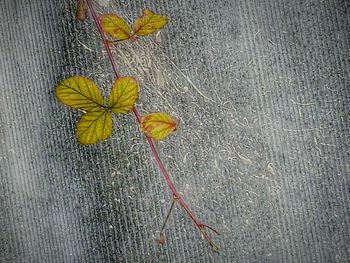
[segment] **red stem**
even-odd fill
[[[187,213],[192,220],[198,228],[204,237],[215,250],[219,249],[212,242],[205,229],[206,228],[213,229],[204,224],[196,217],[194,213],[189,207],[177,190],[172,181],[168,172],[163,163],[155,146],[153,139],[145,134],[147,141],[155,159],[165,179],[168,186],[172,193],[174,198],[176,198],[179,203]],[[107,53],[108,58],[111,64],[117,80],[120,76],[116,69],[116,64],[113,58],[109,44],[110,43],[107,39],[102,28],[95,10],[92,4],[91,0],[86,0],[89,9],[97,28],[100,35],[103,41],[104,47]],[[136,106],[136,104],[132,110],[139,124],[141,123],[141,116]]]

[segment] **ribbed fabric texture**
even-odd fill
[[[139,80],[141,91],[138,106],[143,114],[152,111],[168,111],[180,120],[180,128],[166,140],[157,143],[157,147],[178,189],[202,221],[219,230],[220,236],[212,236],[222,251],[218,254],[211,251],[180,207],[175,210],[166,229],[166,244],[161,247],[156,242],[161,224],[171,203],[171,196],[132,113],[116,117],[111,139],[94,145],[80,145],[75,138],[74,129],[80,113],[63,105],[55,98],[54,87],[62,79],[74,74],[87,75],[98,83],[106,96],[113,80],[113,74],[91,20],[82,23],[74,19],[74,1],[49,1],[1,0],[0,6],[0,262],[285,262],[345,262],[349,260],[350,228],[349,186],[350,98],[349,50],[350,46],[349,2],[338,0],[285,0],[145,1],[114,1],[106,8],[96,6],[99,12],[116,12],[131,22],[147,7],[169,17],[169,23],[158,37],[122,44],[112,50],[121,74],[132,74]]]

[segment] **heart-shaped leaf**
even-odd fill
[[[164,27],[164,26],[167,22],[167,17],[155,13],[150,10],[150,9],[146,8],[143,13],[144,13],[143,16],[138,17],[135,22],[134,27],[134,33],[139,36],[143,36],[148,35]]]
[[[108,107],[115,113],[127,113],[133,108],[136,101],[138,97],[138,86],[137,82],[134,78],[129,76],[124,76],[126,77],[121,77],[116,80],[113,85],[107,102]]]
[[[84,111],[90,111],[99,110],[104,108],[104,99],[101,91],[98,87],[95,82],[88,78],[83,76],[73,76],[67,78],[59,83],[56,88],[56,96],[65,104],[69,106],[74,108],[78,108]]]
[[[99,18],[101,22],[101,26],[104,32],[108,34],[112,37],[116,39],[122,40],[127,39],[131,36],[131,30],[129,26],[124,19],[114,14],[104,14],[99,17]]]
[[[142,118],[141,123],[141,127],[145,133],[147,135],[152,138],[157,140],[161,139],[165,137],[172,132],[176,130],[177,124],[175,120],[166,113],[164,112],[154,112],[156,113],[151,113],[143,117]]]
[[[78,139],[80,143],[85,144],[92,144],[97,142],[108,138],[112,131],[112,117],[111,113],[109,109],[103,109],[96,111],[88,112],[82,115],[77,124],[76,133]]]

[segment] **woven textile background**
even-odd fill
[[[203,241],[192,223],[179,207],[174,211],[166,230],[166,244],[161,247],[156,242],[162,222],[170,205],[171,195],[155,163],[144,137],[132,113],[115,117],[113,133],[109,139],[94,145],[80,145],[75,138],[75,125],[81,113],[63,105],[55,98],[54,87],[59,81],[73,74],[87,75],[97,82],[106,96],[113,81],[113,74],[92,20],[80,23],[74,17],[75,1],[1,0],[0,6],[0,262],[313,262],[348,262],[350,258],[350,202],[349,186],[350,164],[349,152],[350,136],[350,2],[345,0],[253,0],[175,1],[111,0],[107,7],[96,6],[98,12],[116,12],[131,23],[146,7],[168,16],[169,22],[161,33],[130,43],[122,43],[112,48],[120,72],[138,77],[141,89],[138,105],[142,114],[154,111],[167,111],[179,120],[180,128],[165,140],[155,143],[177,187],[191,207],[204,222],[219,230],[220,236],[212,236],[222,250],[217,254]]]

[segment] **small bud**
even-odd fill
[[[158,241],[158,242],[160,245],[164,245],[166,243],[164,233],[162,233],[164,232],[160,233],[160,237]]]
[[[79,20],[83,22],[86,19],[87,15],[87,7],[85,1],[86,0],[77,0],[76,17]]]

